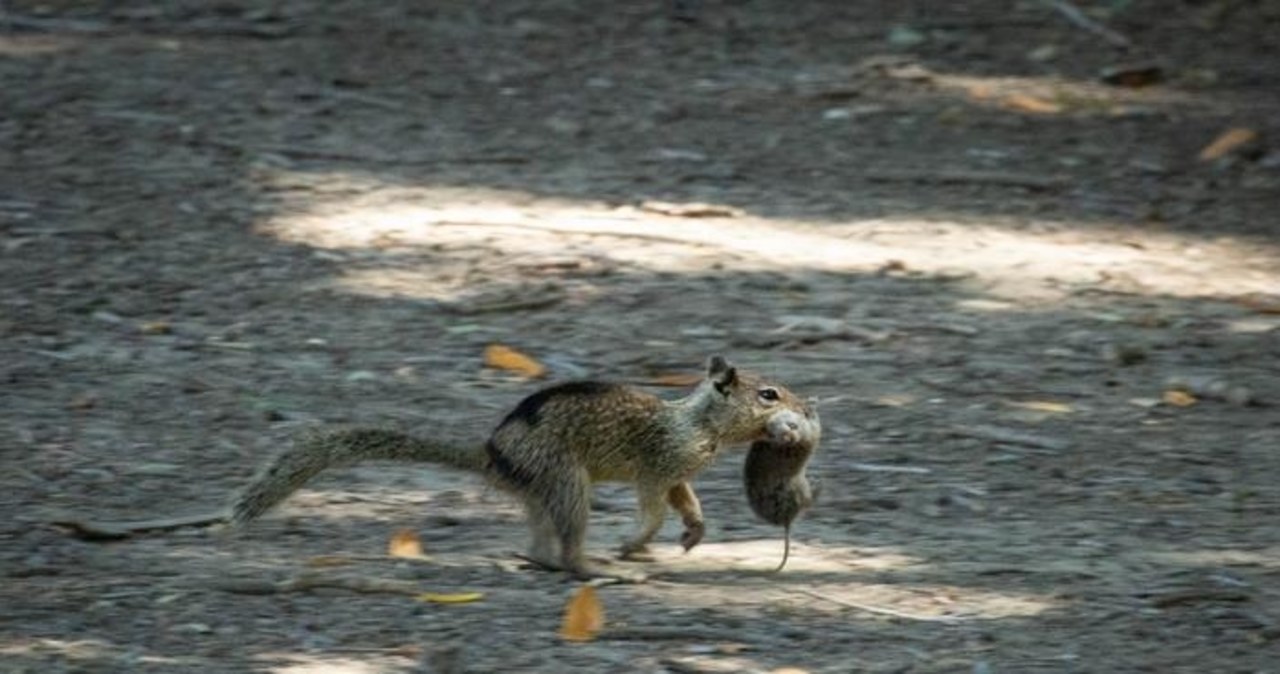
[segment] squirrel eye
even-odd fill
[[[772,388],[763,388],[758,391],[758,394],[761,399],[768,401],[776,401],[779,399],[779,395],[776,389]]]

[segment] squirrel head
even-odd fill
[[[806,435],[816,435],[821,427],[816,425],[816,414],[808,403],[797,396],[784,386],[766,379],[755,373],[738,369],[721,356],[715,355],[708,360],[705,380],[693,397],[703,398],[705,412],[714,426],[723,433],[723,440],[732,443],[747,442],[764,439],[785,439],[796,440]]]

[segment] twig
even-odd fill
[[[859,471],[868,472],[900,473],[919,474],[927,474],[931,473],[931,469],[922,467],[863,463],[856,462],[846,465],[851,469]]]
[[[322,94],[338,100],[347,100],[394,112],[403,112],[408,106],[397,101],[360,92],[344,90],[333,87],[327,87],[322,90]]]
[[[46,32],[58,32],[91,35],[133,31],[144,34],[153,34],[203,36],[234,36],[270,39],[287,37],[295,31],[296,26],[291,24],[268,22],[253,23],[227,20],[203,19],[170,24],[147,22],[120,22],[22,16],[0,11],[0,25],[12,29]]]
[[[436,227],[452,226],[461,227],[495,227],[528,229],[540,231],[573,235],[623,238],[656,242],[681,244],[692,247],[714,248],[718,245],[695,239],[625,230],[591,229],[523,222],[471,222],[448,220],[434,222]]]
[[[1057,451],[1063,451],[1071,447],[1071,443],[1065,440],[1034,435],[1016,430],[983,425],[952,427],[949,431],[952,435],[992,441],[996,442]]]
[[[1080,9],[1067,0],[1042,0],[1042,3],[1062,14],[1068,21],[1078,27],[1101,37],[1114,46],[1121,48],[1128,49],[1133,47],[1133,42],[1125,36],[1091,18]]]
[[[308,148],[270,143],[264,144],[246,144],[217,139],[202,139],[202,144],[240,152],[270,153],[292,158],[397,165],[487,164],[519,164],[528,163],[529,159],[523,156],[507,155],[436,157],[416,157],[358,153]]]
[[[741,640],[741,634],[737,632],[700,628],[623,627],[625,628],[607,629],[597,635],[597,640],[632,641],[663,641],[667,640],[678,641],[725,642],[736,642]]]
[[[415,582],[381,578],[371,578],[348,576],[325,576],[313,574],[303,574],[296,577],[275,582],[251,579],[240,579],[215,582],[215,588],[231,593],[259,595],[303,592],[321,588],[342,589],[365,594],[398,594],[417,595],[422,593],[420,586]]]
[[[884,615],[915,621],[930,622],[953,623],[961,622],[963,618],[952,616],[931,616],[905,612],[890,608],[854,602],[829,595],[825,595],[806,588],[796,588],[799,593],[842,606],[875,614]]]
[[[1172,592],[1155,596],[1150,599],[1152,606],[1163,609],[1186,604],[1205,602],[1228,602],[1235,603],[1248,601],[1252,598],[1250,594],[1234,590],[1220,589],[1192,589]]]
[[[445,304],[440,307],[445,311],[454,314],[468,316],[489,313],[507,313],[524,310],[541,309],[557,304],[563,300],[565,296],[558,294],[551,294],[540,297],[518,298],[504,301],[480,302],[473,304]]]
[[[1068,184],[1064,178],[1056,176],[1042,176],[986,171],[971,171],[967,170],[947,171],[913,170],[883,170],[864,172],[861,177],[872,182],[913,182],[939,184],[982,184],[1006,187],[1018,187],[1035,190],[1049,190],[1063,187]]]
[[[123,539],[139,533],[197,526],[208,526],[227,522],[227,513],[217,512],[147,520],[123,521],[61,520],[50,522],[54,525],[65,528],[73,535],[81,539],[98,541]]]
[[[22,16],[9,13],[0,9],[0,25],[10,29],[16,29],[51,32],[58,31],[71,33],[94,34],[103,33],[110,30],[110,25],[102,22],[87,20],[47,18]]]

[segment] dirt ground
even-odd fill
[[[1080,28],[1046,2],[704,1],[697,22],[673,21],[662,2],[407,1],[8,2],[0,26],[0,659],[2,672],[774,671],[857,672],[1280,672],[1280,60],[1280,3],[1264,0],[1080,2],[1120,38]],[[709,520],[706,543],[683,556],[674,517],[661,536],[648,583],[601,586],[607,628],[595,642],[570,645],[556,636],[574,581],[518,563],[526,536],[519,509],[476,477],[423,466],[368,464],[325,476],[246,530],[185,529],[108,542],[82,541],[52,521],[166,516],[219,508],[270,454],[303,429],[324,424],[385,425],[478,440],[511,404],[546,383],[483,367],[486,344],[509,344],[548,365],[551,379],[594,377],[638,382],[696,370],[715,352],[818,398],[827,433],[810,472],[823,483],[820,504],[797,525],[791,564],[775,576],[781,532],[752,518],[740,485],[742,452],[731,452],[696,481]],[[607,557],[633,524],[629,492],[601,488],[589,540],[593,556]],[[398,528],[417,531],[430,559],[411,563],[381,556]],[[1106,84],[1099,73],[1126,64],[1159,66],[1149,87]],[[1232,127],[1260,134],[1210,160],[1197,154]],[[465,605],[421,602],[415,592],[484,593]]]

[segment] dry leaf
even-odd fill
[[[1252,129],[1237,127],[1228,130],[1220,135],[1211,143],[1203,148],[1197,157],[1202,161],[1214,161],[1258,139],[1258,133]]]
[[[477,592],[472,592],[468,593],[426,593],[420,594],[415,597],[418,601],[433,603],[448,604],[471,603],[479,600],[483,598],[484,594]]]
[[[546,367],[531,357],[516,350],[501,344],[490,344],[485,349],[483,355],[484,364],[489,367],[515,372],[530,378],[539,378],[546,375]]]
[[[1156,64],[1146,63],[1116,65],[1104,68],[1099,77],[1105,84],[1134,88],[1140,88],[1153,85],[1161,81],[1164,77],[1164,69]]]
[[[686,203],[677,203],[653,201],[645,201],[639,205],[640,210],[675,217],[698,218],[731,217],[740,217],[744,215],[744,211],[729,206],[696,202]]]
[[[67,404],[67,408],[75,410],[87,410],[96,407],[98,403],[98,397],[92,394],[80,394],[71,399]]]
[[[560,634],[561,638],[568,641],[583,642],[593,640],[598,632],[604,627],[604,616],[603,609],[594,587],[589,585],[582,586],[569,602],[566,607]]]
[[[1070,413],[1074,411],[1070,405],[1051,401],[1030,401],[1016,402],[1012,401],[1007,404],[1015,407],[1028,410],[1052,413],[1063,414]]]
[[[1259,313],[1266,314],[1280,314],[1280,295],[1260,293],[1250,293],[1250,294],[1233,297],[1232,301],[1240,305]]]
[[[653,386],[676,387],[683,387],[694,386],[702,381],[703,375],[696,373],[665,373],[654,376],[645,383]]]
[[[1056,114],[1062,111],[1062,105],[1040,98],[1024,94],[1014,94],[1005,98],[1002,103],[1005,108],[1035,114]]]
[[[1188,407],[1196,404],[1198,400],[1194,395],[1182,390],[1171,389],[1164,392],[1162,399],[1165,403],[1178,407]]]
[[[415,532],[409,529],[400,529],[391,537],[388,547],[388,555],[393,557],[412,558],[422,558],[424,555],[419,538]]]

